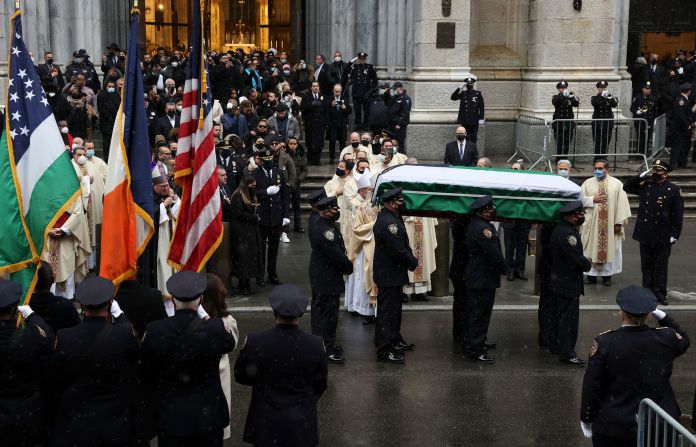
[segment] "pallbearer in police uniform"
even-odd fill
[[[460,101],[460,103],[457,121],[461,126],[465,127],[468,140],[475,144],[477,141],[477,135],[479,124],[483,124],[485,117],[484,99],[480,91],[473,89],[477,78],[473,77],[467,77],[462,84],[451,94],[451,101]]]
[[[554,227],[551,237],[551,245],[553,264],[551,270],[549,289],[556,316],[555,330],[550,339],[550,352],[558,355],[559,361],[573,365],[582,366],[586,361],[578,357],[575,351],[575,345],[577,340],[579,319],[579,297],[584,294],[583,273],[589,271],[592,265],[590,260],[584,256],[581,238],[578,229],[584,222],[584,210],[582,201],[572,201],[560,209],[561,221]]]
[[[335,195],[321,200],[316,204],[319,214],[319,218],[313,221],[309,229],[311,252],[309,268],[310,281],[312,289],[312,309],[311,313],[312,333],[322,337],[326,350],[328,361],[332,363],[343,363],[343,349],[336,344],[336,331],[338,322],[340,302],[340,295],[345,289],[344,275],[350,275],[353,271],[353,266],[347,255],[343,238],[335,223],[340,215]]]
[[[594,151],[596,155],[607,154],[607,147],[611,139],[614,125],[613,121],[614,115],[612,109],[618,105],[618,99],[609,92],[607,81],[603,81],[596,82],[597,94],[591,98],[591,104],[594,109],[592,119],[597,121],[592,121],[592,135],[594,143]]]
[[[633,118],[646,119],[647,125],[641,121],[637,121],[634,125],[638,142],[637,151],[639,153],[646,151],[646,156],[650,155],[652,147],[652,136],[654,121],[659,113],[657,99],[652,93],[652,81],[648,81],[643,83],[640,94],[635,97],[630,108]],[[647,150],[646,147],[646,138],[647,140]]]
[[[414,271],[418,265],[418,260],[412,253],[404,223],[401,214],[405,207],[401,188],[395,188],[384,192],[381,196],[383,207],[380,211],[373,227],[375,242],[374,265],[373,278],[378,288],[375,336],[375,343],[378,349],[378,360],[390,363],[404,363],[404,351],[413,350],[415,345],[407,343],[401,334],[401,323],[403,286],[409,283],[408,271]]]
[[[680,189],[677,185],[667,180],[668,174],[671,170],[670,165],[662,160],[655,160],[651,169],[627,181],[624,185],[624,192],[638,195],[640,201],[636,223],[634,228],[633,239],[640,243],[640,248],[642,279],[642,286],[652,290],[661,304],[666,305],[668,265],[672,245],[679,239],[682,230],[684,207]]]
[[[493,199],[489,194],[478,198],[469,206],[474,215],[469,222],[466,234],[466,243],[469,254],[469,260],[466,269],[467,302],[466,306],[467,318],[467,333],[464,345],[464,354],[474,361],[481,363],[493,363],[494,359],[488,356],[487,350],[495,348],[495,344],[488,342],[487,336],[496,289],[500,287],[500,275],[505,274],[507,270],[505,259],[502,252],[499,237],[495,228],[491,221],[495,219],[495,205]]]
[[[560,81],[555,85],[559,93],[552,97],[552,103],[555,109],[553,116],[553,120],[564,120],[556,122],[552,125],[556,142],[557,155],[563,155],[568,154],[570,144],[575,132],[576,124],[570,120],[574,119],[573,107],[579,107],[579,99],[575,97],[574,93],[568,90],[568,83],[565,81]]]
[[[651,290],[633,285],[622,289],[618,292],[616,300],[620,308],[621,327],[598,335],[593,339],[583,383],[581,407],[580,411],[581,429],[586,437],[591,437],[594,447],[632,447],[636,445],[637,429],[636,416],[641,400],[645,398],[651,399],[677,421],[681,412],[670,382],[674,359],[684,353],[689,346],[689,338],[672,317],[656,307],[656,298]],[[660,326],[655,328],[646,325],[651,313]],[[653,424],[652,432],[662,438],[664,432],[657,432],[661,428]]]

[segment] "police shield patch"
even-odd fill
[[[567,235],[567,240],[570,245],[574,247],[575,246],[577,245],[577,239],[575,236],[571,235],[569,235],[568,237]]]
[[[483,230],[483,235],[487,238],[489,239],[492,238],[493,234],[491,230],[487,228]]]
[[[589,355],[589,357],[593,357],[591,356],[595,355],[598,350],[598,344],[596,340],[593,340]]]
[[[335,236],[333,230],[326,230],[323,234],[325,238],[329,241],[333,241]]]
[[[388,230],[389,230],[391,234],[396,235],[398,232],[398,226],[395,224],[391,224],[388,226]]]

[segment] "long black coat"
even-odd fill
[[[309,268],[310,281],[313,292],[320,295],[340,294],[345,288],[343,276],[353,273],[353,265],[346,255],[346,250],[343,238],[335,223],[321,216],[314,220],[309,228],[309,235],[311,247],[311,252]]]
[[[316,142],[320,142],[324,140],[326,129],[328,122],[327,118],[329,111],[330,100],[320,92],[318,95],[318,99],[314,99],[313,93],[309,90],[303,99],[302,104],[302,111],[305,128],[307,134],[306,139]]]
[[[378,215],[373,229],[375,240],[374,267],[373,278],[378,287],[399,287],[409,283],[408,270],[412,271],[416,269],[418,264],[418,259],[413,255],[404,223],[401,217],[384,207]]]
[[[468,289],[495,289],[500,287],[500,275],[507,273],[507,269],[498,235],[493,224],[476,216],[471,219],[466,232],[466,243],[469,253],[469,261],[466,268],[466,283]]]
[[[551,237],[552,254],[553,264],[551,269],[550,290],[559,295],[567,297],[576,298],[584,293],[582,273],[591,270],[591,261],[584,254],[581,238],[577,228],[567,221],[561,220],[554,228]]]
[[[261,263],[262,256],[258,214],[255,206],[245,204],[240,194],[236,194],[231,197],[230,214],[230,232],[232,275],[238,278],[248,278],[255,277],[263,272],[263,267]]]
[[[683,222],[684,204],[679,187],[668,180],[661,183],[656,183],[650,178],[643,178],[637,176],[625,182],[623,188],[625,192],[638,195],[640,204],[632,238],[642,244],[653,245],[659,245],[670,244],[670,237],[679,238],[681,234]]]
[[[235,380],[241,384],[252,386],[252,396],[245,426],[243,440],[258,446],[267,446],[304,447],[317,445],[319,440],[318,432],[316,403],[327,387],[327,379],[328,373],[326,355],[321,338],[304,332],[295,325],[279,325],[267,331],[249,335],[234,367]]]

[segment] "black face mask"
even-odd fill
[[[370,142],[370,141],[366,139],[362,139],[364,140],[361,140],[361,144],[364,146],[368,146]]]
[[[334,222],[338,221],[340,217],[340,211],[337,211],[331,216],[330,220]]]
[[[176,112],[172,110],[168,110],[170,111],[167,111],[167,115],[170,117],[174,117],[175,113]]]
[[[583,215],[584,216],[579,216],[576,220],[575,225],[578,226],[582,226],[584,224],[585,220],[585,216]]]
[[[473,89],[473,85],[467,85],[466,88],[467,90],[471,90]]]
[[[345,170],[338,168],[337,168],[335,172],[335,174],[339,177],[343,177],[345,174],[346,173]]]
[[[378,155],[381,153],[381,149],[379,144],[373,144],[372,147],[372,151],[373,155]]]
[[[346,170],[348,171],[352,170],[355,165],[355,163],[351,161],[346,161]]]
[[[464,141],[466,139],[466,135],[462,134],[457,134],[457,140],[462,141]]]
[[[54,63],[54,60],[51,58],[46,60],[46,64],[51,65]]]
[[[402,214],[406,211],[406,207],[404,203],[403,202],[398,204],[397,209],[398,210],[400,214]]]
[[[249,186],[248,189],[249,193],[254,194],[256,190],[256,187],[254,186]]]
[[[351,146],[354,148],[358,148],[360,146],[360,142],[351,142]]]
[[[227,158],[230,156],[231,150],[230,148],[224,148],[220,149],[220,154],[222,157]]]
[[[273,166],[273,160],[264,160],[263,163],[263,167],[267,170],[271,170]]]
[[[661,181],[663,177],[662,174],[658,173],[652,173],[652,179],[656,182],[657,182]]]

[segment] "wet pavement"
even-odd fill
[[[346,364],[329,366],[329,388],[318,403],[321,446],[590,446],[591,442],[583,438],[579,426],[580,398],[584,368],[564,365],[536,348],[537,327],[535,311],[494,311],[488,337],[499,345],[491,354],[497,359],[494,365],[473,364],[461,356],[459,347],[450,338],[451,314],[443,311],[404,312],[402,331],[407,340],[417,345],[415,352],[407,353],[406,365],[389,365],[376,362],[372,341],[374,326],[362,326],[360,319],[341,311],[337,337],[345,350]],[[683,412],[690,412],[696,380],[696,351],[693,347],[675,362],[672,384]],[[619,326],[616,311],[581,311],[577,352],[585,357],[596,334]],[[232,437],[224,445],[240,445],[251,388],[233,383]],[[273,324],[270,312],[236,313],[242,341],[249,332],[264,330]],[[696,312],[671,311],[689,334],[696,334]],[[301,326],[308,331],[309,319],[306,315]],[[237,356],[237,349],[230,357],[233,364]]]

